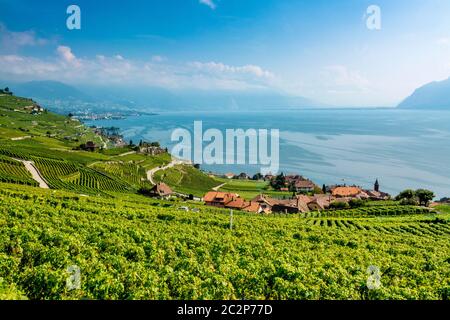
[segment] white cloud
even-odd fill
[[[165,62],[163,57],[155,58],[150,61],[131,60],[114,56],[97,55],[91,59],[77,57],[69,46],[58,46],[56,56],[43,59],[26,56],[12,55],[0,55],[0,78],[22,81],[37,80],[56,80],[74,84],[81,83],[104,84],[135,84],[164,87],[170,89],[174,88],[214,90],[248,90],[266,88],[273,88],[275,76],[270,72],[256,65],[234,66],[228,65],[218,62],[194,62],[179,64]]]
[[[11,51],[9,52],[15,51],[21,47],[28,46],[39,46],[47,44],[49,42],[45,39],[37,37],[35,32],[31,30],[20,32],[15,32],[8,30],[4,24],[0,23],[0,47],[2,51]]]
[[[209,7],[213,10],[216,9],[217,6],[213,0],[199,0],[199,3],[205,5]]]
[[[62,46],[62,45],[57,47],[57,52],[62,61],[68,64],[73,66],[80,67],[81,65],[81,63],[80,62],[72,52],[71,48],[67,46]]]
[[[115,55],[115,57],[114,55],[115,59],[120,60],[124,60],[124,57],[120,55]]]
[[[199,71],[219,75],[237,75],[239,74],[244,75],[248,75],[253,76],[257,78],[265,78],[269,79],[275,77],[271,72],[264,70],[259,66],[253,65],[237,66],[239,67],[226,65],[222,63],[210,62],[203,63],[201,62],[193,62],[189,64]]]
[[[76,58],[74,54],[72,52],[70,47],[64,46],[58,46],[57,51],[60,57],[65,61],[70,63],[76,60]]]

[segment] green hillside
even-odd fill
[[[158,171],[155,175],[155,181],[162,181],[172,187],[175,191],[186,194],[191,194],[198,197],[202,197],[207,192],[213,188],[219,186],[221,182],[196,169],[191,166],[185,165],[181,165],[162,171]]]
[[[148,156],[141,154],[129,154],[125,156],[120,155],[131,152],[130,148],[105,149],[98,152],[89,152],[77,150],[81,144],[91,141],[101,147],[106,143],[104,138],[95,134],[91,129],[70,118],[52,113],[47,111],[33,112],[33,108],[40,108],[33,100],[12,96],[0,96],[0,181],[31,185],[37,185],[36,181],[32,179],[31,175],[18,160],[32,161],[34,165],[50,188],[69,190],[85,194],[106,194],[110,192],[134,192],[141,187],[149,184],[146,175],[146,170],[169,163],[171,155]]]
[[[63,116],[44,111],[32,115],[27,107],[34,104],[32,100],[0,95],[0,299],[365,299],[450,299],[450,206],[442,205],[433,209],[399,205],[394,201],[379,202],[355,209],[317,212],[293,215],[275,214],[271,216],[234,212],[231,228],[229,211],[206,206],[201,201],[185,201],[181,199],[158,200],[138,195],[138,188],[149,186],[147,171],[153,168],[161,168],[171,162],[170,155],[149,156],[135,152],[129,147],[98,150],[94,152],[75,150],[80,144],[89,141],[108,146],[108,142],[78,122]],[[240,193],[246,198],[251,198],[262,191],[272,194],[265,182],[225,180],[210,176],[188,165],[178,165],[155,173],[153,179],[169,184],[175,191],[200,197],[206,192],[224,183],[220,190]],[[79,286],[72,287],[73,270],[79,270]],[[39,188],[35,179],[42,179],[51,189]],[[380,281],[373,287],[373,270],[377,270]]]
[[[219,191],[228,192],[234,192],[239,194],[243,198],[247,200],[251,200],[258,195],[262,193],[270,197],[279,198],[287,197],[285,198],[292,197],[292,192],[286,192],[276,191],[271,188],[268,181],[241,180],[235,179],[219,178],[215,178],[223,184]]]

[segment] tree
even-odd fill
[[[292,192],[295,197],[297,189],[295,186],[295,182],[292,182],[289,186],[288,188],[289,192]]]
[[[415,195],[415,191],[410,189],[408,189],[403,191],[396,197],[397,202],[404,199],[406,199],[411,200],[409,199],[414,199]]]
[[[327,193],[327,189],[325,184],[323,184],[322,189],[323,194],[326,194]]]
[[[271,182],[271,186],[276,190],[280,190],[280,189],[285,187],[286,183],[286,181],[285,177],[283,173],[280,173],[282,174],[276,176]]]
[[[314,189],[313,194],[324,194],[323,189],[323,188],[318,187],[320,186],[315,186]]]
[[[129,146],[133,146],[134,145],[132,140],[130,140],[129,145]]]
[[[6,92],[10,92],[10,91],[9,87],[7,87],[3,90]]]
[[[417,202],[416,198],[403,198],[405,199],[401,199],[400,204],[406,206],[415,206],[419,205],[418,200]]]
[[[257,173],[253,176],[252,180],[258,181],[256,180],[261,180],[263,179],[263,175],[261,173]]]
[[[68,115],[69,118],[72,118],[73,116],[72,112],[71,114],[70,112]]]
[[[138,189],[137,193],[141,195],[148,196],[151,194],[151,189],[147,187],[142,187]]]
[[[432,201],[435,196],[435,195],[432,191],[424,189],[419,189],[415,191],[415,194],[419,201],[419,204],[422,206],[428,206],[430,202],[431,201]]]

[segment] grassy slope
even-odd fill
[[[194,196],[201,197],[213,188],[221,184],[220,182],[215,179],[196,169],[191,166],[181,165],[162,171],[156,172],[154,177],[156,181],[163,181],[175,190],[175,191],[186,194],[193,194]]]
[[[216,179],[222,183],[226,184],[220,188],[220,191],[229,192],[235,192],[245,199],[250,200],[262,193],[272,197],[279,198],[292,196],[292,193],[288,192],[279,192],[271,189],[268,182],[263,181],[243,180],[228,179],[220,178]]]
[[[16,137],[34,136],[35,137],[46,137],[48,133],[53,136],[59,142],[54,145],[54,147],[69,148],[90,140],[100,143],[100,139],[93,134],[89,129],[83,126],[77,121],[72,121],[66,117],[49,112],[38,115],[32,115],[22,108],[35,104],[34,102],[28,99],[12,96],[0,96],[0,132],[5,131],[5,135],[1,135],[2,139]],[[78,138],[78,142],[67,140],[63,137]]]
[[[439,211],[440,212],[448,214],[450,214],[450,205],[440,205],[435,208],[435,209]]]

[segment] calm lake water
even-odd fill
[[[299,173],[311,179],[320,185],[341,183],[356,184],[366,188],[370,188],[377,177],[380,181],[382,190],[395,194],[406,188],[428,188],[434,191],[438,197],[450,196],[450,111],[423,111],[371,109],[367,110],[327,110],[247,112],[226,112],[206,113],[202,112],[166,113],[153,116],[130,117],[124,120],[103,120],[87,122],[90,125],[119,127],[127,140],[131,139],[136,143],[141,139],[149,141],[159,141],[170,149],[176,142],[171,142],[171,132],[177,128],[186,128],[192,132],[194,121],[202,120],[204,129],[217,128],[225,134],[225,129],[280,129],[280,171],[287,173]],[[230,172],[236,173],[245,172],[253,174],[259,171],[259,167],[244,165],[214,165],[201,168],[221,173]]]

